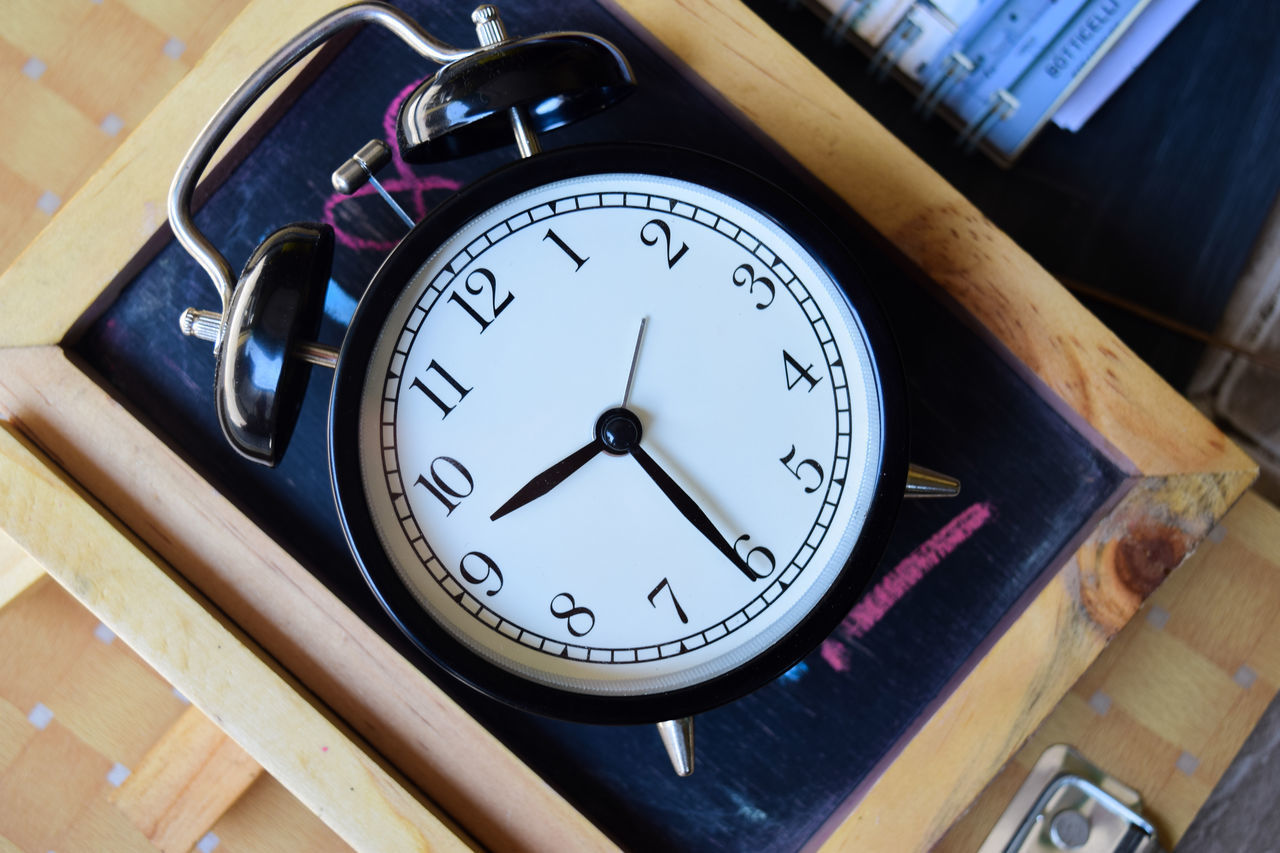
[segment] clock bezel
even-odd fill
[[[907,472],[908,420],[898,353],[882,312],[850,253],[817,215],[786,192],[754,174],[718,158],[684,149],[638,144],[606,144],[560,149],[507,165],[458,192],[412,229],[385,259],[362,296],[345,334],[333,380],[328,421],[330,479],[343,531],[353,557],[376,599],[400,631],[436,666],[484,694],[526,711],[579,722],[623,724],[657,722],[696,714],[734,700],[766,684],[797,663],[831,633],[856,602],[876,570],[903,495]],[[697,684],[666,692],[635,695],[594,695],[557,688],[527,680],[481,657],[455,638],[423,609],[384,552],[365,498],[358,454],[333,449],[358,446],[359,409],[370,357],[386,317],[406,285],[435,250],[467,222],[513,196],[559,180],[608,173],[635,173],[682,180],[723,193],[754,209],[792,236],[834,280],[864,329],[881,400],[881,456],[875,492],[854,548],[832,587],[790,632],[762,653],[734,669]]]

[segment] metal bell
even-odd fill
[[[216,408],[223,433],[238,453],[270,467],[281,460],[299,414],[311,364],[295,355],[299,344],[314,339],[319,329],[335,244],[331,227],[323,224],[295,223],[275,231],[254,251],[235,287],[226,313],[215,377]]]

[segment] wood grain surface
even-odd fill
[[[0,535],[0,608],[2,608],[37,581],[45,577],[45,572],[38,562],[33,559],[7,536]]]
[[[199,842],[222,851],[344,851],[350,849],[317,817],[269,777],[221,732],[60,586],[42,572],[20,594],[0,605],[0,641],[7,651],[0,672],[0,849],[143,851],[159,849],[190,850]],[[30,575],[10,563],[0,570],[0,578]],[[0,546],[6,555],[21,550],[5,535]],[[172,759],[178,769],[155,766]]]
[[[276,47],[317,18],[341,4],[335,0],[302,0],[286,4],[253,3],[229,23],[193,69],[175,81],[150,115],[150,127],[165,128],[163,133],[129,135],[61,209],[56,230],[42,232],[0,277],[0,343],[9,347],[58,343],[132,259],[142,245],[164,224],[168,187],[179,162],[213,111]],[[237,140],[262,110],[251,111],[223,151]],[[225,8],[234,13],[236,3]]]
[[[1082,420],[1103,436],[1145,476],[1195,472],[1256,471],[1254,464],[1079,304],[1042,267],[751,12],[733,0],[675,4],[661,0],[613,0],[659,42],[839,196],[888,241],[959,302]]]
[[[650,728],[612,730],[555,724],[496,706],[438,676],[429,661],[406,645],[349,560],[333,507],[325,460],[329,397],[325,373],[313,377],[286,460],[272,471],[245,464],[227,446],[214,419],[207,348],[181,337],[171,319],[206,287],[190,258],[176,244],[164,247],[72,348],[129,408],[378,634],[452,696],[591,821],[624,846],[741,846],[784,849],[815,832],[897,742],[1045,570],[1124,483],[1124,475],[1064,421],[977,335],[853,225],[839,229],[895,330],[908,387],[912,444],[930,463],[964,480],[965,498],[903,505],[884,556],[884,570],[906,560],[964,510],[994,520],[854,643],[831,639],[807,661],[803,677],[771,684],[748,699],[698,719],[699,761],[709,771],[684,780],[674,778]],[[287,219],[332,212],[339,243],[330,278],[340,283],[366,282],[383,259],[382,250],[357,251],[352,236],[389,245],[402,231],[374,198],[344,200],[316,180],[280,182],[280,176],[343,160],[357,140],[393,119],[403,59],[382,33],[368,31],[332,62],[202,207],[201,221],[232,259],[245,256],[262,235]],[[774,154],[743,135],[719,104],[689,87],[680,74],[592,3],[527,3],[508,9],[508,25],[520,33],[553,15],[616,42],[645,84],[617,109],[554,135],[554,145],[619,139],[699,146],[798,193],[806,187]],[[395,163],[386,184],[411,211],[425,200],[414,187],[447,181],[467,185],[510,157],[499,151],[416,170]],[[447,20],[447,3],[413,0],[404,7],[421,20]],[[728,805],[739,800],[772,819],[748,824]],[[839,724],[808,728],[811,718],[832,716],[840,708]],[[331,342],[342,332],[340,318],[320,336]],[[266,648],[292,668],[290,649]],[[216,602],[239,620],[235,603]],[[951,355],[942,362],[932,356],[940,346]],[[837,207],[827,221],[848,214]]]
[[[938,845],[941,851],[974,850],[1046,744],[1071,742],[1119,778],[1138,787],[1167,847],[1176,843],[1280,684],[1280,511],[1249,494],[1224,519],[1219,529],[1152,595],[1139,618],[1132,621],[1064,697],[1045,722]],[[88,790],[119,807],[127,792],[138,785],[150,760],[165,755],[188,769],[211,752],[204,748],[173,751],[175,743],[226,741],[189,706],[167,730],[156,709],[176,708],[174,693],[122,643],[89,639],[97,622],[47,577],[7,536],[0,541],[0,588],[19,590],[0,606],[0,637],[23,638],[15,648],[52,647],[54,656],[20,653],[0,675],[0,697],[9,707],[0,716],[13,722],[0,728],[0,777],[13,774],[14,757],[29,749],[39,730],[21,717],[34,697],[41,694],[61,723],[83,733],[88,719],[94,728],[137,729],[141,719],[159,720],[142,726],[144,740],[164,729],[119,790],[99,781],[83,785],[61,773],[53,783],[29,776],[19,786],[47,791],[80,822],[94,822],[93,838],[110,839],[114,849],[152,849],[135,818],[134,831],[103,805],[72,802],[77,793]],[[265,777],[203,827],[219,838],[219,850],[335,850],[347,848],[275,781]],[[200,786],[158,785],[154,779],[146,785],[151,797],[176,802],[193,795],[207,796]],[[37,812],[22,815],[26,828],[4,830],[9,841],[50,829]],[[100,736],[90,737],[115,760],[131,756]],[[73,766],[96,772],[112,762],[82,761]],[[56,686],[68,677],[92,683],[70,690]],[[114,712],[92,698],[106,695],[120,703]],[[57,848],[56,835],[44,834],[40,843]],[[68,708],[67,702],[91,703],[86,708]],[[214,790],[227,791],[226,781],[215,781]],[[74,644],[54,640],[74,636]]]
[[[1176,844],[1280,688],[1280,511],[1251,492],[1230,511],[1210,538],[1150,597],[1138,618],[1131,621],[1070,690],[1046,720],[937,846],[940,853],[976,850],[1046,746],[1068,742],[1112,775],[1137,789],[1166,849]]]
[[[189,707],[167,731],[153,744],[127,779],[109,795],[109,799],[162,853],[183,853],[196,845],[212,825],[261,776],[262,768],[197,708]]]
[[[354,738],[309,702],[300,686],[273,670],[237,631],[216,618],[192,590],[160,568],[154,556],[51,467],[39,454],[7,430],[0,437],[0,509],[7,520],[7,533],[95,614],[170,681],[182,685],[183,694],[221,726],[273,775],[287,777],[297,797],[354,846],[370,849],[410,849],[429,846],[444,850],[468,848],[461,831],[429,810],[356,744]],[[135,749],[146,749],[139,741],[129,740]]]
[[[1027,256],[745,9],[733,3],[626,0],[619,7],[837,194],[974,316],[1082,426],[1129,463],[1140,481],[1126,501],[1034,599],[833,834],[831,846],[852,849],[919,849],[933,842],[1024,740],[1152,589],[1237,498],[1252,477],[1252,464],[1069,297]],[[333,617],[341,665],[394,683],[398,658],[358,639],[360,627],[323,602],[305,618],[273,601],[269,591],[298,583],[287,560],[279,561],[248,524],[71,364],[56,346],[159,226],[169,174],[213,106],[281,40],[336,3],[314,0],[285,5],[255,0],[77,195],[0,280],[0,327],[6,416],[185,574],[242,601],[262,622],[249,631],[289,637],[299,618],[314,627]],[[53,573],[213,715],[242,745],[347,837],[376,850],[395,832],[423,833],[447,846],[454,837],[205,610],[152,557],[19,443],[7,437],[3,443],[2,525]],[[421,740],[398,716],[424,714],[418,725],[466,726],[445,703],[427,712],[411,705],[424,687],[412,681],[413,689],[386,697],[353,696],[341,714],[400,761],[423,761],[419,783],[446,780],[441,799],[485,779],[431,770],[428,744],[406,752],[391,749]],[[603,840],[573,814],[537,810],[556,797],[523,777],[512,783],[531,804],[507,813],[495,837],[516,838],[537,829],[572,846],[603,846]],[[283,708],[305,720],[309,738],[322,730],[342,747],[343,782],[356,780],[372,814],[391,815],[380,825],[335,811],[351,795],[312,773],[295,727],[285,725]],[[242,552],[266,551],[231,581],[202,549],[205,527],[219,532]],[[478,835],[487,830],[492,802],[472,789],[454,815]],[[127,604],[145,592],[180,613],[189,638],[154,613],[141,614]],[[243,709],[244,690],[208,672],[248,673],[268,696]],[[475,753],[502,764],[504,750],[478,736]],[[182,507],[169,509],[177,481],[187,488]],[[272,573],[259,587],[248,569],[265,565]],[[111,564],[101,577],[84,569],[108,556]],[[78,523],[75,537],[61,535],[66,518]]]
[[[243,0],[194,0],[177,4],[152,0],[115,0],[93,3],[73,0],[21,1],[7,5],[0,29],[0,180],[0,270],[8,266],[158,102],[186,74],[243,6]]]
[[[1142,601],[1241,494],[1256,474],[1256,466],[1072,299],[1030,258],[954,191],[739,4],[727,2],[672,6],[657,0],[625,0],[618,5],[829,187],[971,313],[1072,411],[1148,477],[1035,601],[936,713],[830,839],[832,849],[918,849],[932,844],[1020,743],[1023,733],[1037,724]],[[1031,690],[1016,697],[1001,692],[1013,672],[1028,674]],[[917,808],[920,780],[926,777],[944,797]],[[735,55],[753,74],[722,58]]]
[[[181,566],[184,578],[219,602],[222,611],[233,614],[239,628],[273,650],[274,656],[342,718],[353,723],[371,743],[485,845],[495,849],[608,849],[612,845],[543,781],[349,610],[278,544],[260,530],[104,391],[85,376],[58,347],[0,350],[0,409],[11,423],[40,436],[44,450],[112,509],[116,516],[174,566]],[[113,627],[148,659],[147,646],[164,659],[171,657],[149,624],[138,624],[139,636],[113,620]],[[65,585],[76,564],[50,563],[47,554],[39,561]],[[292,789],[295,778],[273,767],[272,772]],[[185,692],[189,672],[171,678]]]

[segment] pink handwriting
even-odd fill
[[[824,661],[837,671],[846,671],[851,664],[850,649],[840,641],[856,639],[866,634],[909,591],[946,557],[994,517],[994,506],[985,502],[978,502],[967,508],[914,550],[883,577],[859,602],[836,629],[835,636],[823,642],[820,653]]]
[[[385,189],[392,194],[408,194],[410,199],[410,215],[420,222],[427,214],[426,194],[434,190],[457,191],[461,186],[457,181],[440,176],[417,177],[402,158],[394,142],[392,148],[392,163],[396,176],[382,182]],[[345,247],[356,250],[388,251],[396,245],[398,238],[391,239],[367,237],[349,232],[337,222],[336,211],[343,203],[375,194],[376,190],[367,184],[349,196],[333,193],[326,201],[323,208],[323,221],[334,228],[335,239]],[[406,87],[391,101],[383,117],[384,139],[396,140],[396,122],[401,103],[420,84],[415,82]]]

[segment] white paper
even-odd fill
[[[1199,0],[1151,0],[1148,6],[1091,72],[1060,107],[1052,119],[1055,125],[1072,132],[1078,131],[1111,96],[1196,4]]]

